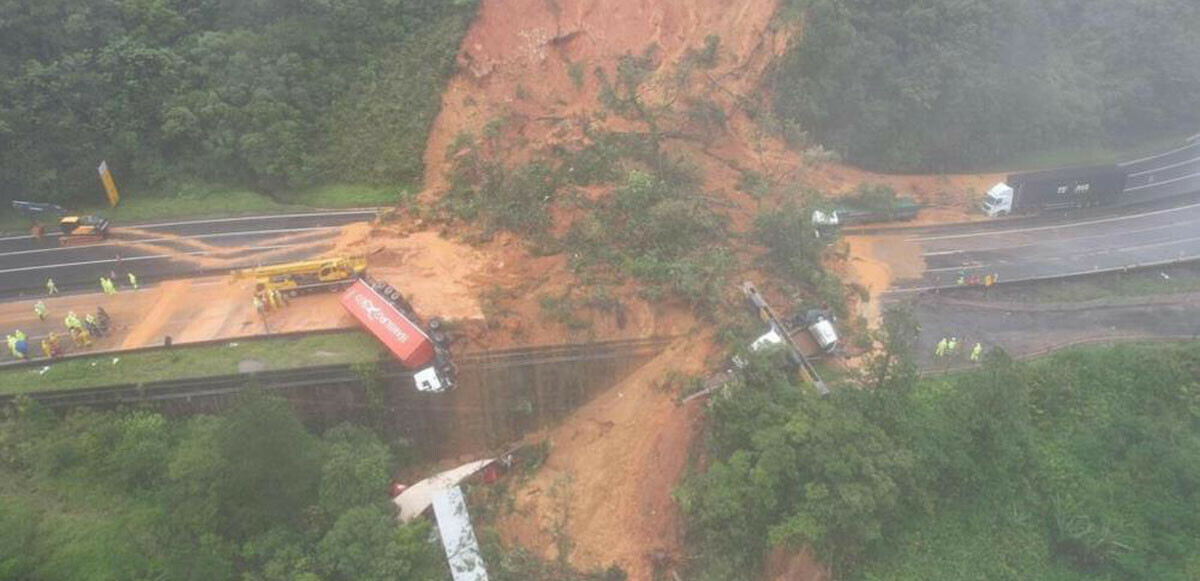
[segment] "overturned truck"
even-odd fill
[[[356,280],[342,295],[340,301],[343,307],[384,344],[404,367],[414,372],[413,377],[417,390],[427,392],[443,392],[454,388],[455,369],[449,355],[448,340],[440,320],[435,318],[428,320],[428,332],[420,325],[411,307],[395,288],[385,282],[364,277]]]

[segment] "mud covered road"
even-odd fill
[[[134,226],[113,225],[108,240],[101,243],[62,247],[56,234],[39,240],[26,236],[0,238],[0,296],[13,297],[25,293],[43,293],[46,279],[52,277],[63,291],[81,288],[98,291],[98,278],[115,270],[120,284],[126,284],[126,272],[133,272],[143,280],[185,277],[262,263],[281,262],[313,256],[331,248],[341,226],[371,219],[376,214],[372,209],[314,213],[288,214],[171,222]]]

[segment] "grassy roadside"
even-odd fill
[[[124,354],[115,359],[110,355],[65,360],[51,364],[48,369],[40,366],[0,369],[0,393],[11,394],[23,392],[76,389],[123,383],[137,383],[237,373],[238,362],[249,359],[259,361],[269,370],[344,363],[355,363],[375,360],[383,350],[375,339],[361,332],[350,331],[292,337],[232,341],[217,345],[175,348],[170,351],[160,350]]]
[[[261,193],[217,186],[192,186],[181,188],[172,194],[131,192],[124,194],[119,207],[110,209],[106,206],[67,207],[70,211],[82,214],[97,214],[111,219],[116,226],[159,220],[238,216],[247,214],[309,211],[313,210],[394,205],[402,197],[417,190],[412,184],[383,187],[349,184],[333,184],[286,194],[286,203]],[[27,233],[30,223],[28,218],[7,207],[0,209],[0,232],[12,235]]]
[[[1085,146],[1073,147],[1030,153],[1018,156],[1000,166],[981,167],[971,173],[997,173],[1013,171],[1033,171],[1072,166],[1101,164],[1128,161],[1166,152],[1182,146],[1193,133],[1189,132],[1183,134],[1163,136],[1134,145],[1125,147],[1110,147],[1090,142]]]
[[[1126,273],[1107,273],[1062,280],[1032,282],[1010,286],[1000,285],[990,290],[988,300],[1029,303],[1072,303],[1095,300],[1128,298],[1196,292],[1200,290],[1200,263],[1142,270]],[[978,300],[982,299],[982,289],[968,289],[960,291],[956,290],[947,296]]]

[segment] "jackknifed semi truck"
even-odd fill
[[[355,280],[341,296],[340,303],[360,324],[379,339],[406,369],[414,372],[413,379],[417,390],[425,392],[444,392],[453,388],[455,372],[448,348],[448,339],[439,319],[431,318],[423,328],[409,305],[391,285],[379,280],[364,277]]]
[[[1127,170],[1114,164],[1094,166],[1065,168],[1033,172],[1010,174],[1005,181],[994,185],[986,194],[981,204],[981,210],[990,217],[1021,213],[1033,213],[1050,210],[1106,206],[1120,203],[1128,178]]]

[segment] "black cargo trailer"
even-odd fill
[[[1013,190],[1013,211],[1018,212],[1035,212],[1045,210],[1102,206],[1116,203],[1126,186],[1127,174],[1126,170],[1113,164],[1094,166],[1066,168],[1008,175],[1006,182]]]

